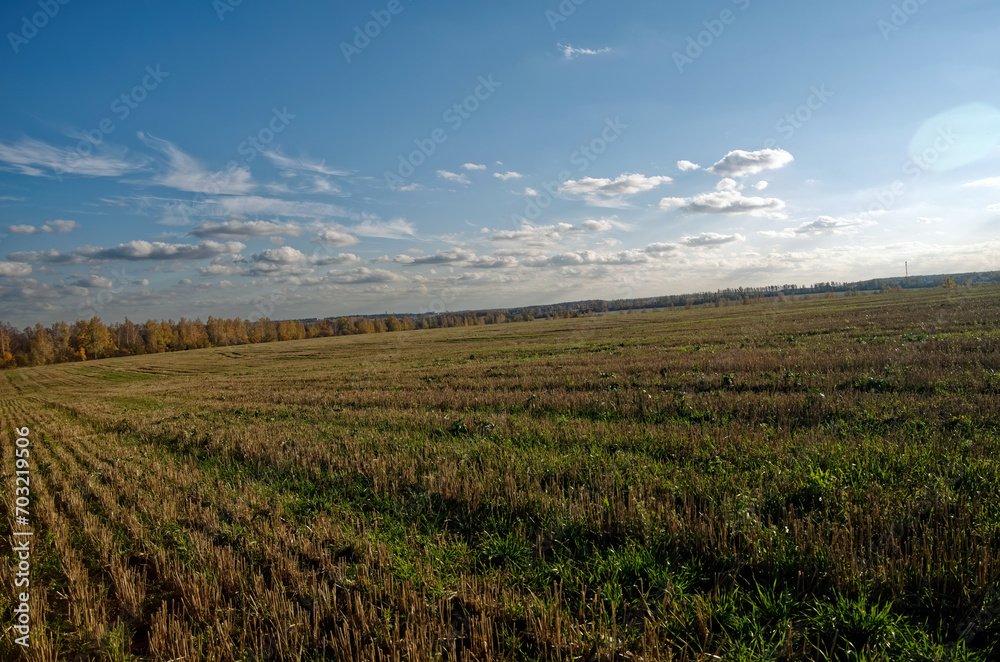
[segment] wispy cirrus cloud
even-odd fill
[[[823,235],[829,236],[845,234],[863,227],[875,225],[874,221],[862,218],[838,218],[827,216],[822,216],[813,221],[806,222],[795,228],[787,228],[781,231],[759,231],[760,235],[771,238],[784,238],[818,236]]]
[[[446,181],[467,185],[471,182],[466,175],[443,170],[438,170],[436,174],[441,179]]]
[[[513,179],[518,179],[523,178],[523,174],[513,171],[506,171],[508,172],[501,173],[497,172],[493,174],[494,177],[502,180],[507,181]]]
[[[214,172],[207,170],[192,157],[167,140],[157,138],[139,131],[138,136],[143,143],[163,154],[166,159],[163,171],[154,176],[153,182],[159,185],[183,191],[215,195],[241,195],[251,192],[255,187],[250,171],[247,167],[243,166],[228,170]]]
[[[58,148],[42,141],[31,138],[24,138],[15,143],[0,142],[0,169],[36,177],[57,177],[65,174],[92,177],[116,177],[142,168],[146,161],[130,158],[125,149],[115,149],[105,146],[100,154],[94,148],[88,151]]]
[[[575,47],[569,44],[558,43],[557,45],[563,54],[565,60],[572,60],[583,55],[598,55],[610,53],[613,50],[609,47],[606,47],[598,49]]]

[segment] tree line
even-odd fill
[[[780,302],[796,296],[827,295],[834,292],[897,291],[905,288],[949,287],[1000,282],[1000,272],[910,276],[906,279],[874,279],[865,281],[816,283],[811,286],[780,285],[735,288],[690,294],[611,300],[591,300],[520,308],[408,315],[360,316],[319,319],[274,321],[267,318],[253,320],[209,318],[204,323],[200,319],[150,320],[140,325],[127,319],[120,323],[106,324],[97,316],[73,323],[59,322],[47,328],[40,324],[20,330],[0,321],[0,369],[95,359],[310,338],[406,331],[424,329],[483,325],[580,316],[605,312],[702,306]]]

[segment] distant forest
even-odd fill
[[[252,320],[208,318],[205,322],[183,318],[178,321],[148,321],[138,324],[128,320],[108,325],[98,317],[73,323],[59,322],[47,328],[40,324],[20,330],[0,321],[0,368],[11,368],[123,356],[132,356],[204,348],[322,337],[406,331],[420,329],[471,326],[582,316],[614,311],[761,304],[842,293],[849,296],[865,293],[886,293],[908,289],[967,286],[1000,282],[1000,271],[868,280],[846,283],[828,282],[805,286],[788,285],[729,289],[691,294],[615,300],[592,300],[518,308],[436,313],[354,316],[274,321],[266,318]]]

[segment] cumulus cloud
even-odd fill
[[[790,153],[782,149],[766,149],[752,152],[741,150],[730,151],[725,157],[706,170],[715,174],[726,177],[739,177],[758,173],[767,170],[780,168],[792,162],[794,158]]]
[[[567,60],[571,60],[582,55],[597,55],[609,53],[612,49],[610,47],[606,47],[599,49],[580,48],[571,46],[572,45],[559,43],[558,46],[563,53],[564,58]]]
[[[714,248],[733,243],[745,241],[745,237],[739,234],[729,235],[724,235],[713,232],[706,232],[699,235],[682,237],[680,243],[685,246],[695,248]]]
[[[139,132],[138,136],[146,145],[161,152],[166,158],[166,169],[154,177],[154,183],[178,190],[215,195],[238,195],[250,192],[255,186],[248,168],[242,167],[216,172],[207,171],[192,157],[181,150],[171,142]]]
[[[476,255],[473,251],[457,248],[449,248],[451,249],[440,250],[432,255],[416,257],[404,256],[397,256],[395,261],[408,266],[419,265],[465,264],[475,259]]]
[[[762,231],[758,233],[764,236],[774,238],[784,237],[788,238],[825,235],[841,235],[857,228],[874,225],[874,221],[861,218],[837,218],[826,216],[822,216],[813,221],[806,222],[795,228],[787,228],[781,231]]]
[[[622,228],[627,227],[615,220],[600,219],[585,221],[579,226],[563,222],[551,225],[541,226],[523,225],[517,230],[500,231],[493,234],[490,241],[501,242],[513,242],[520,243],[530,246],[548,246],[559,242],[567,235],[585,232],[604,232],[616,227]]]
[[[344,271],[331,271],[325,279],[336,284],[375,284],[396,282],[403,280],[402,277],[388,270],[376,269],[370,269],[363,267],[359,267],[355,269]]]
[[[470,163],[466,163],[462,165],[464,169],[472,171],[483,171],[487,169],[486,165]]]
[[[214,238],[218,239],[237,238],[242,238],[246,239],[279,235],[285,235],[298,236],[303,231],[300,226],[290,223],[279,223],[268,221],[247,221],[231,220],[222,222],[207,222],[199,224],[188,234],[200,238]]]
[[[32,235],[45,233],[50,234],[54,233],[67,234],[81,227],[76,221],[68,220],[55,220],[47,222],[40,227],[36,227],[31,225],[12,225],[8,227],[8,231],[12,234],[25,235]]]
[[[672,178],[665,176],[647,176],[640,174],[630,174],[626,173],[613,180],[606,178],[594,178],[588,177],[577,180],[568,180],[559,187],[559,192],[565,195],[582,197],[590,204],[594,206],[608,206],[615,203],[621,203],[623,198],[654,189],[662,185],[672,182]]]
[[[89,288],[111,288],[113,285],[113,280],[104,277],[93,275],[89,275],[79,279],[72,284],[75,286]]]
[[[51,264],[79,264],[91,262],[157,260],[198,260],[239,253],[247,247],[243,243],[237,242],[224,242],[207,241],[194,245],[137,240],[106,248],[90,246],[86,246],[64,253],[53,250],[48,251],[15,253],[10,256],[17,261]]]
[[[600,219],[598,220],[588,220],[583,222],[582,225],[583,229],[593,232],[599,232],[612,230],[614,226],[613,222],[605,219]]]
[[[310,240],[314,243],[330,246],[336,246],[340,247],[353,245],[359,243],[359,239],[340,228],[326,228],[317,233],[317,235]]]
[[[535,189],[530,187],[526,187],[523,193],[524,196],[531,197],[535,197],[539,196],[539,192]]]
[[[502,180],[507,181],[511,179],[519,179],[523,177],[523,175],[517,172],[513,171],[508,171],[504,173],[494,173],[493,176]]]
[[[574,252],[566,252],[554,255],[530,258],[524,260],[520,263],[525,266],[538,268],[545,267],[566,267],[596,265],[612,265],[643,264],[651,262],[650,254],[644,250],[630,250],[611,253],[603,253],[591,250],[585,250]]]
[[[644,251],[650,254],[660,256],[676,252],[680,250],[680,246],[676,244],[657,242],[649,244],[645,247]]]
[[[35,139],[25,138],[16,143],[7,143],[0,141],[0,169],[31,176],[44,177],[54,177],[67,174],[91,177],[115,177],[142,168],[143,162],[128,158],[126,150],[112,151],[107,149],[101,154],[92,153],[86,155],[83,150],[61,149]]]
[[[694,213],[717,214],[745,214],[775,218],[783,217],[781,211],[785,206],[784,201],[776,198],[765,198],[753,196],[744,196],[741,191],[733,188],[724,188],[716,191],[702,194],[689,198],[663,198],[658,205],[663,209],[679,207],[684,211]]]
[[[701,166],[697,164],[687,160],[681,160],[677,162],[677,166],[680,171],[684,172],[696,170],[700,170]]]
[[[466,175],[443,170],[437,170],[437,176],[441,179],[451,182],[469,185],[470,181]]]
[[[4,261],[0,261],[0,277],[22,277],[30,275],[32,272],[32,267],[30,264],[17,262]]]

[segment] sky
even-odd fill
[[[683,3],[628,0],[275,2],[261,0],[5,1],[0,17],[0,320],[22,326],[100,317],[105,321],[222,317],[289,319],[395,312],[421,313],[677,294],[729,287],[859,280],[916,274],[1000,270],[1000,5],[990,0],[848,0],[832,3],[715,0]]]

